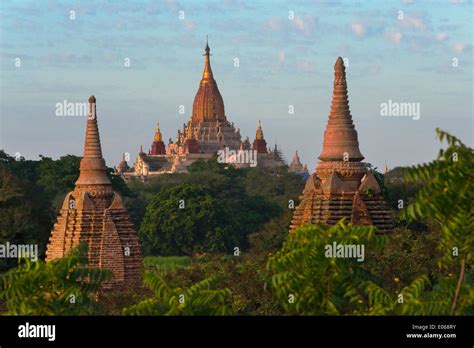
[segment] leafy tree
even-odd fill
[[[227,178],[222,184],[217,183],[212,187],[199,184],[185,184],[162,190],[152,198],[140,228],[139,233],[145,254],[174,255],[190,255],[196,252],[231,252],[235,247],[246,248],[246,237],[249,233],[257,230],[270,218],[278,214],[279,210],[277,206],[260,197],[250,197],[241,191],[236,193],[237,189],[231,183]]]
[[[299,203],[299,198],[306,182],[303,177],[292,173],[288,173],[288,169],[285,167],[269,169],[256,168],[244,169],[245,176],[242,178],[242,182],[248,195],[259,195],[280,205],[281,209],[288,210],[289,208],[289,201],[292,200],[295,206]]]
[[[146,272],[144,276],[144,282],[151,290],[155,292],[155,296],[130,307],[122,309],[125,315],[225,315],[229,314],[227,303],[231,294],[230,289],[222,289],[216,290],[212,289],[216,282],[216,277],[211,277],[201,281],[193,285],[187,289],[170,287],[164,279],[152,272]]]
[[[320,225],[308,225],[301,227],[288,236],[282,249],[269,260],[269,268],[273,272],[272,283],[274,291],[282,306],[289,314],[310,315],[439,315],[448,313],[449,301],[446,301],[446,291],[454,288],[453,279],[442,278],[439,283],[432,286],[426,275],[418,276],[409,284],[396,291],[385,288],[383,281],[372,274],[360,263],[353,259],[326,257],[325,247],[335,242],[339,245],[364,245],[366,249],[379,250],[386,244],[387,237],[375,235],[373,226],[355,226],[345,225],[342,221],[331,227]],[[466,288],[463,306],[471,311],[473,305],[472,296],[474,292],[472,287]]]
[[[363,294],[361,289],[367,281],[371,279],[371,275],[363,269],[360,262],[352,258],[327,257],[325,248],[335,242],[339,245],[364,245],[364,251],[382,247],[386,243],[387,237],[375,234],[375,226],[348,226],[342,221],[331,227],[320,225],[306,225],[289,234],[281,250],[269,259],[268,267],[273,272],[272,281],[273,289],[283,308],[290,314],[317,315],[328,315],[353,314],[362,311],[364,303]]]
[[[63,156],[58,160],[54,160],[48,157],[40,156],[41,159],[38,163],[38,185],[42,188],[51,202],[58,195],[62,196],[74,188],[74,184],[79,175],[79,167],[81,158],[73,155],[66,155],[68,156]]]
[[[2,164],[0,164],[0,243],[4,244],[7,242],[15,244],[38,244],[40,255],[46,244],[50,231],[52,215],[48,202],[44,200],[40,190],[33,184],[26,179],[14,175],[11,170]],[[0,259],[0,271],[15,266],[15,259]]]
[[[385,184],[388,194],[387,202],[389,206],[397,212],[398,212],[414,200],[416,194],[422,186],[422,184],[418,182],[410,182],[403,179],[403,174],[407,167],[395,167],[384,175]],[[405,206],[399,207],[400,200],[401,200]]]
[[[99,309],[94,299],[95,294],[99,291],[102,282],[110,277],[110,271],[88,268],[87,251],[87,244],[81,244],[66,257],[46,263],[42,261],[33,262],[27,259],[17,267],[0,276],[0,299],[5,301],[7,309],[5,314],[10,315],[86,315],[97,314]]]
[[[288,234],[289,227],[293,214],[294,210],[287,210],[286,212],[270,220],[257,232],[252,233],[248,235],[250,251],[253,253],[261,253],[266,254],[278,251],[281,247]]]
[[[174,265],[172,269],[165,267],[159,267],[153,268],[153,271],[163,276],[172,287],[182,287],[187,288],[200,280],[210,277],[217,277],[219,280],[219,288],[229,288],[232,293],[232,300],[229,306],[230,315],[282,315],[284,313],[275,297],[273,296],[270,285],[270,275],[265,266],[267,262],[267,255],[244,252],[238,256],[232,255],[208,254],[196,256],[189,258],[189,263],[183,266]],[[163,260],[171,258],[166,256],[160,263],[168,263]],[[174,263],[174,256],[170,261]]]
[[[442,273],[437,266],[437,260],[440,254],[436,250],[439,240],[439,231],[434,230],[426,232],[415,231],[405,228],[395,228],[388,236],[388,241],[381,253],[380,250],[374,250],[367,252],[366,261],[363,267],[374,275],[383,280],[384,287],[393,291],[398,291],[405,286],[409,284],[421,275],[426,275],[430,281],[435,281]]]
[[[461,296],[466,269],[472,269],[474,258],[474,207],[472,203],[474,199],[474,152],[457,138],[437,128],[437,133],[440,141],[446,140],[448,147],[440,150],[437,159],[429,163],[410,168],[404,172],[405,181],[414,182],[423,182],[423,186],[418,192],[414,202],[408,206],[404,216],[410,219],[431,219],[438,224],[441,233],[438,251],[442,254],[440,265],[445,268],[454,267],[458,269],[457,283],[453,292],[449,294],[451,299],[451,315],[462,312],[461,310],[457,310]],[[468,292],[472,294],[470,290],[465,290]]]
[[[369,281],[364,284],[366,293],[368,294],[368,311],[364,314],[371,315],[446,315],[451,312],[452,302],[452,297],[446,295],[455,293],[457,280],[454,276],[441,277],[436,284],[432,286],[427,276],[423,275],[416,279],[409,285],[405,287],[399,292],[395,294],[374,283]],[[474,280],[471,272],[469,283],[463,287],[459,302],[459,308],[463,308],[457,312],[461,314],[474,315]]]

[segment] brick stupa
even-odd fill
[[[291,232],[301,225],[319,223],[329,225],[335,224],[342,218],[354,225],[370,224],[377,227],[378,232],[385,232],[393,229],[392,218],[390,212],[382,196],[380,187],[374,176],[367,168],[367,164],[361,162],[364,158],[359,149],[358,137],[352,119],[349,107],[344,61],[339,57],[335,64],[333,95],[330,113],[324,136],[323,147],[316,170],[307,180],[300,203],[296,209],[290,227]]]
[[[141,254],[138,236],[133,227],[126,209],[119,194],[112,189],[111,183],[106,174],[106,166],[102,154],[96,112],[96,97],[90,96],[88,106],[88,116],[83,158],[80,163],[80,174],[73,191],[67,194],[51,234],[46,253],[46,261],[64,257],[70,249],[85,241],[89,245],[88,256],[90,267],[106,269],[112,271],[112,279],[103,284],[103,289],[135,289],[141,286],[142,282],[141,273]]]

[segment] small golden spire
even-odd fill
[[[256,135],[256,139],[260,140],[263,139],[264,139],[263,131],[261,125],[261,123],[260,118],[258,121]]]
[[[384,170],[384,174],[387,174],[388,172],[388,167],[386,162],[385,161]]]
[[[162,136],[159,125],[159,122],[157,122],[157,126],[155,132],[154,139],[155,143],[157,141],[162,141]]]
[[[143,153],[143,149],[141,144],[140,147],[139,153]]]
[[[213,79],[213,74],[210,63],[210,49],[208,44],[208,40],[206,41],[205,54],[205,68],[203,74],[203,80]]]

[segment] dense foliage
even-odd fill
[[[110,272],[103,270],[88,268],[87,245],[82,243],[78,248],[72,250],[69,256],[46,263],[42,261],[33,262],[25,258],[22,263],[17,267],[0,276],[0,300],[5,302],[7,315],[90,315],[99,313],[99,308],[94,298],[102,283],[110,277]]]
[[[241,191],[236,191],[229,180],[225,185],[212,187],[196,184],[185,184],[169,189],[164,189],[154,196],[147,208],[147,212],[140,227],[140,235],[144,251],[149,254],[170,255],[190,255],[197,252],[232,252],[237,246],[240,250],[246,247],[246,237],[250,232],[258,230],[266,220],[278,214],[278,207],[262,198],[256,197],[249,197]],[[231,190],[236,192],[229,194]]]
[[[126,315],[224,315],[229,314],[227,304],[228,300],[231,293],[229,289],[212,289],[215,284],[217,279],[214,277],[207,278],[193,285],[186,289],[182,288],[173,288],[160,276],[152,272],[146,272],[144,278],[144,284],[155,292],[155,296],[151,298],[144,300],[137,304],[128,308],[124,308],[123,313]]]
[[[440,265],[447,268],[454,267],[458,273],[456,285],[452,287],[453,292],[449,292],[451,301],[451,314],[462,312],[459,308],[460,297],[464,291],[472,295],[471,302],[474,302],[474,288],[464,282],[466,271],[471,271],[474,264],[474,208],[473,204],[474,198],[474,151],[452,135],[437,129],[437,133],[440,141],[446,140],[448,147],[439,151],[438,158],[431,162],[408,169],[405,173],[406,181],[420,182],[424,184],[417,194],[414,202],[407,209],[405,216],[412,219],[432,219],[439,227],[441,234],[438,250],[441,254]],[[454,284],[454,280],[450,279],[441,279],[440,284]]]
[[[375,235],[375,228],[371,226],[363,226],[351,227],[341,222],[331,227],[322,225],[305,225],[289,235],[282,248],[278,253],[269,259],[269,268],[273,272],[272,283],[276,295],[284,309],[290,314],[325,315],[354,314],[360,312],[365,305],[360,289],[364,286],[365,282],[371,279],[370,274],[362,266],[364,260],[359,260],[355,258],[328,256],[327,248],[332,248],[334,242],[338,245],[358,245],[370,250],[374,248],[380,249],[386,242],[386,237]]]
[[[270,274],[266,268],[267,256],[251,253],[243,253],[239,256],[210,254],[183,258],[169,257],[149,257],[145,263],[149,265],[150,270],[161,276],[173,287],[189,287],[205,278],[214,277],[219,278],[219,288],[229,288],[232,292],[229,312],[233,315],[278,315],[285,314],[272,293],[270,283]]]

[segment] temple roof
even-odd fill
[[[210,49],[208,44],[206,44],[205,54],[205,66],[199,88],[194,99],[192,118],[192,123],[195,124],[202,122],[209,122],[226,121],[223,98],[220,93],[216,82],[214,79],[210,61]]]
[[[333,95],[330,113],[324,135],[323,148],[321,153],[319,159],[323,161],[343,161],[358,162],[363,160],[364,158],[359,149],[358,137],[352,119],[349,107],[345,69],[342,57],[337,58],[334,68],[334,74]]]

